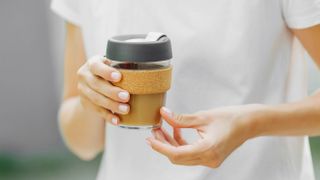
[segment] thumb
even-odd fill
[[[203,125],[203,121],[198,115],[192,114],[175,114],[169,109],[165,107],[162,107],[160,111],[161,115],[165,121],[169,123],[172,126],[176,128],[193,128],[198,126]]]

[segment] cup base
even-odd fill
[[[159,124],[157,125],[153,125],[139,126],[124,125],[119,125],[118,127],[127,129],[138,130],[142,130],[153,129],[160,128],[161,125]]]

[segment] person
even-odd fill
[[[320,92],[307,96],[304,50],[308,52],[316,64],[320,67],[320,0],[209,0],[199,1],[155,0],[141,1],[119,0],[53,0],[51,8],[66,20],[66,33],[64,71],[64,93],[60,111],[60,126],[65,142],[72,152],[84,160],[91,160],[104,149],[104,154],[97,179],[118,180],[181,180],[231,180],[314,180],[314,175],[309,145],[308,136],[320,136]],[[112,82],[121,81],[121,74],[109,65],[110,61],[104,58],[106,43],[110,37],[121,34],[136,34],[150,32],[163,32],[172,40],[173,50],[173,85],[167,96],[167,105],[160,110],[163,120],[163,127],[151,131],[143,131],[129,130],[117,127],[121,119],[116,115],[130,112],[128,101],[131,95],[123,89],[113,86]],[[173,135],[169,133],[172,129]]]

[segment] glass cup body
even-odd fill
[[[165,105],[166,92],[159,92],[161,93],[138,94],[134,94],[130,93],[130,99],[128,103],[130,106],[130,110],[128,114],[124,115],[119,114],[120,122],[120,127],[132,129],[147,129],[160,127],[161,123],[160,108]],[[131,62],[129,61],[127,62],[111,60],[111,66],[117,69],[122,73],[133,71],[136,73],[143,73],[147,71],[151,71],[155,72],[158,70],[164,69],[170,67],[170,60],[149,62]]]

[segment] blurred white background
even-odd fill
[[[57,122],[57,113],[61,96],[63,72],[64,24],[63,20],[52,13],[49,7],[51,0],[1,0],[0,3],[0,113],[0,153],[11,154],[37,154],[61,152],[68,152],[60,137]],[[320,87],[320,73],[307,55],[306,55],[309,71],[309,93]],[[1,163],[0,165],[0,175],[1,173]]]

